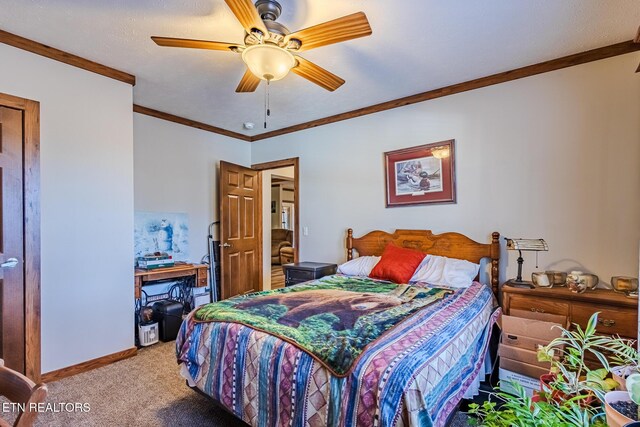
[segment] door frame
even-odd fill
[[[299,262],[299,253],[300,227],[299,214],[300,210],[299,187],[299,157],[290,158],[256,164],[252,164],[251,168],[261,172],[267,170],[275,169],[292,166],[294,167],[294,204],[295,208],[294,217],[294,262]],[[264,245],[262,233],[259,239],[261,250],[264,250],[263,245]],[[266,197],[263,194],[262,197]]]
[[[0,106],[11,108],[23,111],[23,127],[24,149],[23,167],[24,239],[24,258],[23,262],[25,287],[24,309],[25,315],[25,375],[36,382],[40,382],[41,370],[41,270],[40,247],[40,106],[39,102],[6,94],[0,92]]]

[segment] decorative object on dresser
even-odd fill
[[[522,280],[522,266],[524,261],[522,255],[522,251],[536,251],[536,269],[537,267],[537,253],[540,251],[548,251],[548,244],[542,239],[515,239],[505,238],[507,244],[506,246],[507,250],[517,250],[519,254],[517,261],[518,265],[518,271],[516,279],[512,279],[506,282],[505,285],[514,287],[533,288],[532,282]]]
[[[626,297],[622,294],[603,289],[597,289],[577,295],[566,288],[558,288],[554,289],[544,288],[529,289],[510,287],[502,287],[502,307],[505,314],[510,315],[513,309],[567,316],[570,323],[575,323],[584,328],[593,313],[600,312],[597,329],[599,333],[605,333],[609,335],[619,335],[626,338],[637,339],[638,317],[637,300]]]
[[[335,274],[337,270],[337,265],[329,263],[309,262],[302,262],[298,263],[283,265],[283,268],[285,276],[285,287],[312,280],[321,278],[325,276]]]
[[[566,272],[558,271],[546,271],[545,273],[549,275],[549,276],[553,278],[552,282],[552,286],[558,287],[562,287],[566,286],[566,282],[567,274]]]
[[[619,292],[626,293],[627,295],[632,294],[637,298],[638,282],[638,278],[629,277],[625,276],[613,276],[611,279],[611,284],[614,291]]]
[[[566,285],[568,289],[572,292],[577,293],[581,293],[585,292],[588,288],[586,279],[584,276],[582,271],[571,271],[567,276]]]
[[[551,272],[532,272],[532,282],[534,286],[539,287],[553,287],[554,283],[554,274]]]
[[[386,207],[392,207],[418,204],[441,203],[456,203],[455,160],[454,140],[440,142],[392,151],[385,153],[386,177]]]

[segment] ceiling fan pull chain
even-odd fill
[[[268,80],[267,83],[267,110],[266,112],[267,116],[270,116],[270,80]]]
[[[270,101],[269,97],[270,91],[269,93],[270,82],[271,81],[267,80],[267,84],[265,86],[265,108],[264,125],[264,129],[268,128],[267,127],[267,119],[270,115]]]

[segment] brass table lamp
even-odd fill
[[[518,264],[517,278],[508,280],[504,285],[516,287],[534,288],[533,283],[529,281],[522,280],[522,266],[524,261],[522,255],[522,251],[536,251],[536,268],[537,266],[537,253],[541,251],[548,251],[548,244],[542,239],[513,239],[505,238],[507,242],[506,250],[516,250],[519,252],[519,256],[517,260]]]

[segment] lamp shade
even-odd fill
[[[506,238],[507,244],[507,250],[533,251],[549,251],[548,246],[546,242],[542,239],[512,239]]]
[[[274,45],[268,44],[260,44],[247,47],[242,54],[242,58],[252,73],[258,78],[269,81],[275,81],[284,78],[296,64],[296,60],[292,54],[286,50]]]

